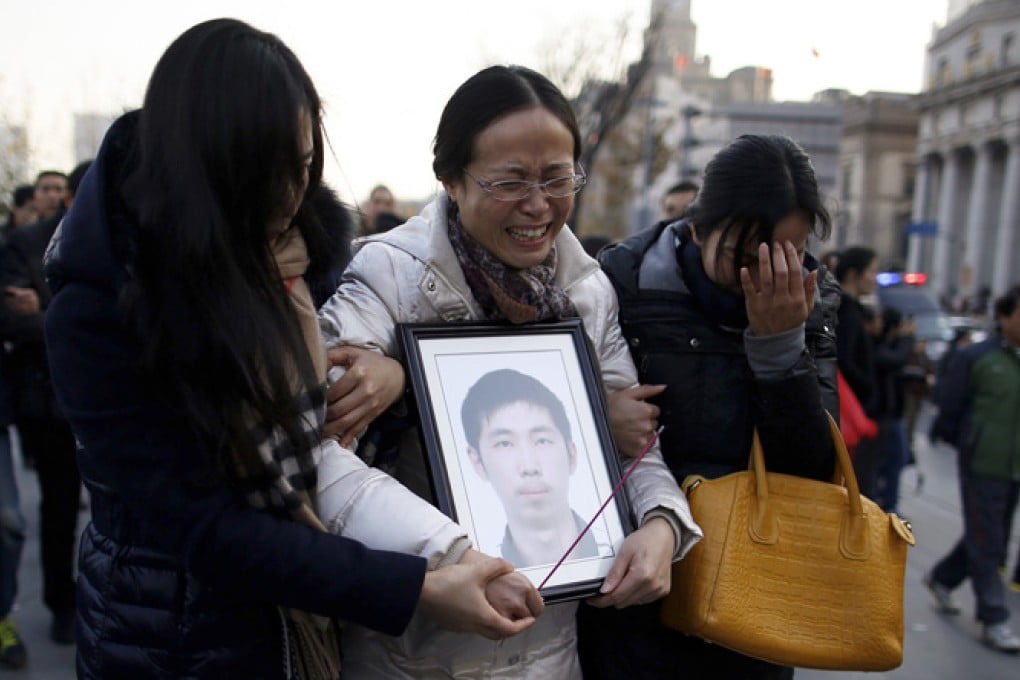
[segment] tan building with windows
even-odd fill
[[[904,266],[907,253],[907,230],[911,215],[915,176],[917,133],[919,115],[915,95],[901,93],[869,92],[861,96],[842,97],[843,127],[840,144],[836,220],[829,246],[837,249],[856,244],[866,244],[878,253],[883,268]]]

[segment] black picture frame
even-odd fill
[[[555,559],[530,563],[515,538],[535,535],[519,529],[523,522],[516,520],[512,536],[509,507],[518,519],[524,514],[531,526],[544,521],[543,514],[557,517],[560,529],[568,526],[564,511],[562,457],[544,458],[533,453],[540,446],[558,446],[534,435],[471,447],[459,412],[471,387],[484,375],[488,385],[519,384],[513,374],[521,374],[545,386],[534,390],[535,394],[550,392],[561,402],[571,430],[562,437],[568,456],[567,507],[581,529],[593,518],[620,480],[620,465],[610,427],[601,378],[580,318],[565,321],[512,326],[501,323],[435,323],[401,324],[398,330],[410,386],[415,401],[434,499],[439,509],[460,524],[480,551],[507,558],[537,586],[548,580],[540,592],[547,603],[587,597],[596,594],[625,538],[635,528],[625,493],[620,490],[571,553],[554,572]],[[519,456],[533,456],[526,464],[502,455],[507,449]],[[543,545],[547,556],[557,541],[548,539]],[[469,418],[487,427],[492,417]],[[544,537],[565,535],[550,529]],[[525,455],[525,446],[510,442],[532,442]],[[489,412],[496,415],[505,405]]]

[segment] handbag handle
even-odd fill
[[[830,414],[826,411],[836,455],[837,468],[836,477],[842,476],[841,485],[846,488],[848,505],[840,536],[840,552],[849,559],[866,560],[869,553],[868,527],[866,514],[849,454],[838,426]],[[778,540],[780,529],[777,517],[771,510],[768,500],[768,481],[762,446],[757,428],[754,428],[749,466],[754,478],[755,488],[754,507],[749,515],[749,532],[753,540],[761,543],[772,544]]]

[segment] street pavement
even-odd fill
[[[918,543],[909,552],[905,581],[905,635],[903,664],[895,670],[883,673],[830,672],[800,669],[796,673],[797,680],[844,680],[890,678],[905,680],[1017,680],[1020,676],[1020,656],[1007,655],[988,649],[979,642],[980,626],[973,620],[974,598],[967,581],[955,593],[964,610],[958,617],[940,614],[933,607],[921,577],[957,542],[962,530],[954,451],[945,445],[931,446],[924,435],[930,415],[926,411],[918,424],[915,448],[918,464],[907,469],[902,479],[900,511],[911,521]],[[20,571],[19,593],[14,617],[20,628],[29,652],[29,666],[21,671],[0,671],[0,676],[36,680],[62,680],[74,677],[74,648],[52,644],[48,637],[49,613],[42,604],[38,534],[38,487],[34,474],[20,465],[20,458],[16,458],[23,507],[28,521],[28,533]],[[1020,538],[1020,519],[1018,515],[1008,554],[1010,571],[1017,555]],[[1008,592],[1008,604],[1014,615],[1014,629],[1020,629],[1020,594]],[[80,527],[87,521],[87,511],[82,511]],[[923,483],[918,485],[918,474],[923,474]]]

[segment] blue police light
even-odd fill
[[[884,287],[896,285],[902,282],[903,278],[900,273],[888,272],[882,272],[877,274],[876,279],[878,285]]]

